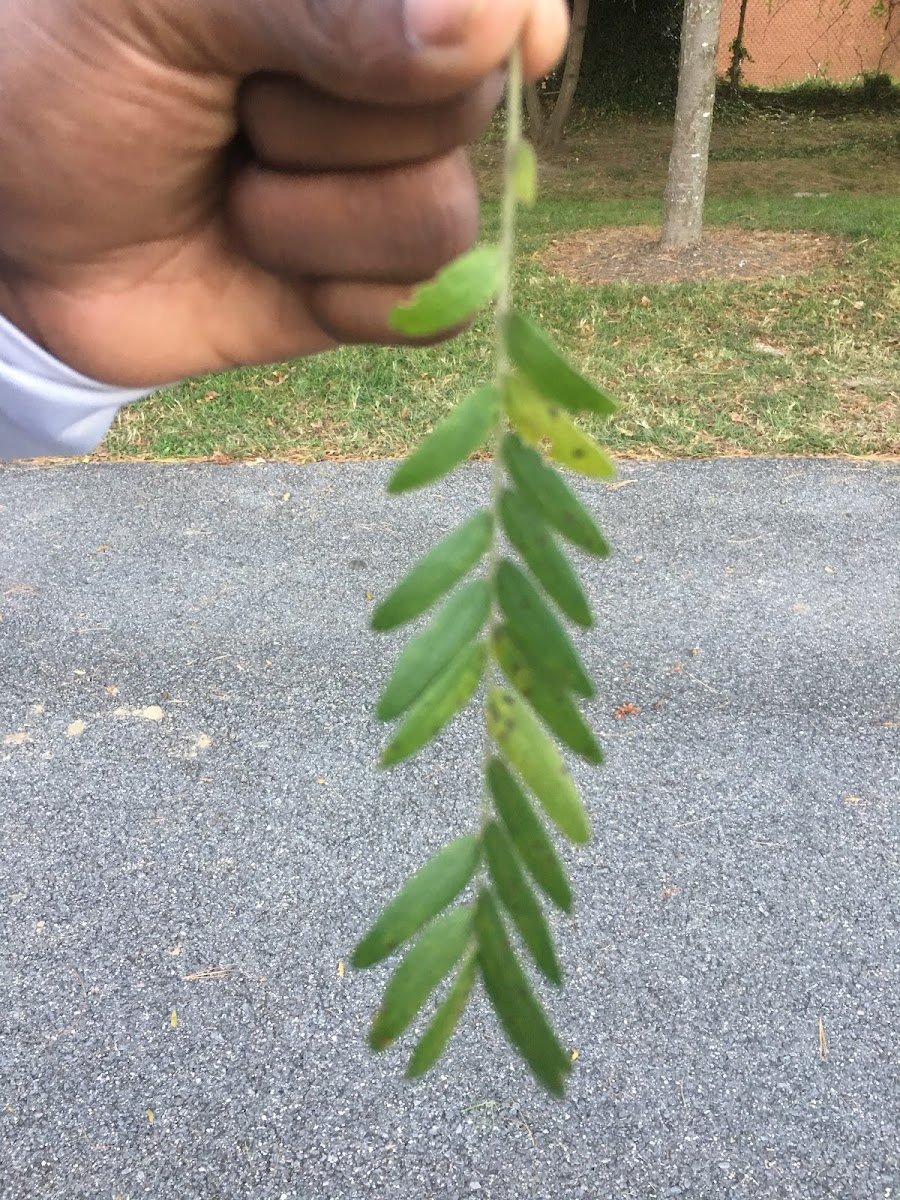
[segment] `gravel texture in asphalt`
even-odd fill
[[[575,920],[553,918],[566,974],[565,992],[546,999],[575,1063],[566,1100],[547,1099],[509,1050],[483,1000],[475,1000],[440,1067],[416,1086],[401,1080],[408,1042],[374,1058],[364,1034],[390,968],[357,974],[347,964],[354,941],[411,869],[477,817],[481,722],[473,708],[413,762],[383,774],[374,765],[383,736],[372,707],[404,634],[372,635],[369,613],[411,561],[487,496],[489,467],[475,463],[423,494],[387,499],[388,464],[7,467],[0,475],[0,1194],[3,1200],[327,1200],[654,1200],[658,1198],[898,1200],[900,1186],[900,468],[871,462],[733,460],[624,466],[615,486],[584,490],[617,551],[609,563],[580,563],[599,621],[579,642],[600,694],[587,710],[610,755],[602,770],[576,768],[595,824],[594,841],[566,855],[578,899]]]

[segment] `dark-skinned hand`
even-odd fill
[[[464,147],[486,126],[502,93],[503,68],[513,44],[520,41],[526,78],[547,74],[563,51],[566,34],[565,0],[278,0],[2,0],[0,15],[0,311],[57,358],[89,376],[114,385],[147,386],[195,374],[316,353],[342,343],[403,341],[387,326],[387,313],[418,283],[472,244],[477,234],[477,195]]]

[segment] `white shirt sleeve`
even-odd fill
[[[122,388],[98,382],[82,375],[50,355],[0,314],[0,461],[22,458],[78,455],[90,452],[102,441],[120,407],[144,398],[158,388]]]

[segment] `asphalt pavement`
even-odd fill
[[[575,1061],[566,1100],[545,1097],[507,1047],[483,1001],[475,1002],[437,1071],[415,1086],[402,1081],[405,1043],[376,1058],[365,1047],[365,1031],[388,969],[356,974],[347,963],[353,943],[410,869],[477,817],[480,724],[473,710],[411,764],[380,773],[373,703],[403,636],[370,633],[370,610],[414,558],[487,496],[488,467],[475,463],[421,495],[386,498],[387,464],[99,465],[0,469],[0,1198],[68,1200],[656,1200],[898,1200],[900,1190],[900,465],[787,458],[623,465],[616,485],[583,490],[616,548],[610,562],[581,564],[599,623],[580,643],[600,694],[587,710],[610,756],[603,769],[578,768],[596,832],[588,847],[566,853],[577,897],[576,918],[555,921],[567,986],[547,1002]]]

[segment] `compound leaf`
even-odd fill
[[[489,691],[487,706],[487,730],[506,758],[533,792],[549,817],[566,837],[577,843],[588,842],[590,835],[588,816],[573,780],[558,750],[525,703],[514,693],[496,686]]]
[[[499,289],[501,250],[497,245],[477,246],[454,260],[437,274],[434,279],[418,288],[410,301],[394,308],[389,317],[391,327],[404,335],[415,337],[430,336],[462,324],[493,299]]]
[[[371,622],[373,629],[381,631],[392,629],[413,619],[429,609],[432,605],[474,567],[488,549],[492,538],[493,518],[489,512],[483,510],[473,515],[454,531],[442,539],[422,557],[379,605],[373,614]]]
[[[481,855],[481,839],[475,835],[464,835],[452,841],[429,860],[409,879],[391,903],[387,906],[355,950],[351,962],[355,968],[368,968],[388,957],[460,894],[475,874]]]
[[[410,949],[388,982],[382,1003],[370,1029],[369,1042],[373,1050],[383,1050],[406,1029],[434,989],[462,957],[471,939],[473,915],[471,906],[463,906],[437,917]]]
[[[429,484],[451,471],[483,445],[499,416],[501,401],[500,390],[492,384],[481,388],[456,405],[450,414],[439,423],[395,471],[387,487],[388,493],[397,494]]]
[[[479,833],[457,839],[421,867],[386,907],[352,954],[354,967],[371,967],[404,945],[407,953],[392,974],[368,1035],[372,1049],[383,1050],[406,1030],[437,987],[435,1009],[407,1064],[407,1078],[422,1075],[438,1061],[460,1020],[478,975],[509,1039],[543,1086],[560,1096],[572,1063],[531,986],[509,935],[512,926],[542,975],[559,986],[563,977],[539,890],[566,913],[572,909],[572,888],[539,809],[571,840],[582,844],[591,836],[587,811],[552,736],[590,762],[602,762],[602,751],[571,693],[590,698],[596,693],[562,617],[586,628],[594,623],[587,596],[556,535],[599,558],[610,550],[593,517],[565,481],[532,447],[540,445],[555,462],[596,479],[615,475],[614,462],[573,418],[581,414],[608,416],[618,408],[613,399],[572,367],[545,334],[524,314],[509,310],[516,204],[534,205],[538,185],[535,149],[521,138],[521,54],[514,48],[509,63],[503,246],[480,246],[460,256],[389,314],[390,326],[408,338],[431,339],[458,330],[502,290],[495,325],[501,342],[494,382],[479,388],[448,414],[394,472],[386,490],[395,495],[434,483],[455,469],[490,439],[505,468],[506,484],[495,472],[490,503],[426,552],[376,607],[370,623],[375,630],[390,630],[421,617],[440,601],[440,610],[405,645],[378,702],[377,717],[399,722],[380,760],[385,767],[416,754],[486,685],[487,756],[483,775],[489,806]],[[496,522],[520,564],[499,556]],[[457,905],[480,868],[475,904]]]

